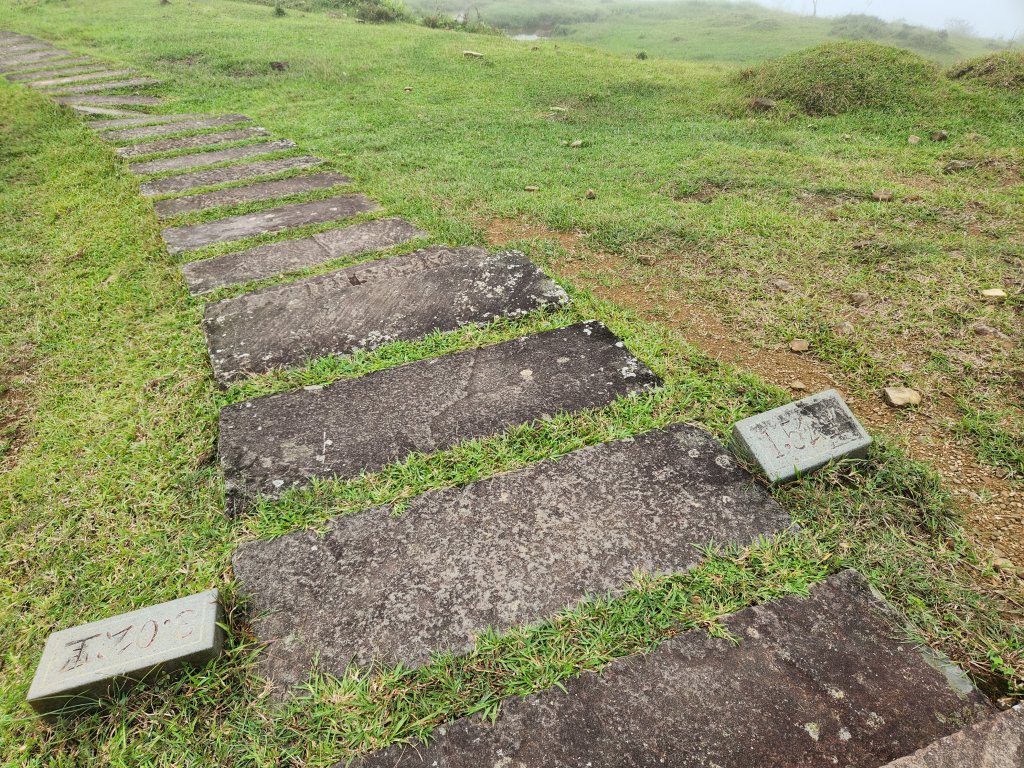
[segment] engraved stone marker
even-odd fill
[[[815,470],[836,459],[863,457],[872,442],[871,438],[852,413],[836,390],[828,390],[744,420],[734,424],[733,436],[737,451],[756,462],[771,482],[791,481],[800,474]]]
[[[387,506],[331,520],[323,531],[302,531],[272,540],[243,544],[232,559],[241,590],[251,597],[256,632],[262,641],[272,641],[260,660],[261,671],[281,686],[306,682],[314,655],[325,673],[342,674],[349,663],[366,664],[373,659],[416,665],[429,661],[432,651],[464,651],[472,646],[474,635],[489,627],[499,630],[540,620],[592,596],[620,593],[635,572],[662,574],[682,571],[701,561],[700,546],[711,542],[745,544],[789,527],[788,515],[730,457],[725,448],[704,431],[688,425],[677,425],[628,439],[593,446],[461,487],[431,492],[410,500],[401,517]]]
[[[46,713],[68,706],[80,706],[103,696],[118,682],[139,681],[158,670],[169,671],[188,665],[201,665],[219,654],[223,641],[223,630],[217,625],[220,615],[217,589],[56,632],[47,639],[40,662],[28,694],[28,701],[37,712]]]
[[[322,160],[314,156],[306,156],[288,157],[235,165],[226,167],[180,174],[143,183],[140,187],[140,192],[145,196],[152,196],[184,192],[202,187],[245,180],[291,170],[308,168],[320,164]]]

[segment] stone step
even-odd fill
[[[6,75],[6,79],[13,82],[28,82],[38,80],[44,80],[51,77],[74,74],[85,73],[94,71],[104,66],[98,63],[84,64],[63,68],[35,70],[30,72]]]
[[[186,137],[163,139],[129,145],[116,148],[115,153],[124,158],[135,158],[147,155],[178,150],[191,150],[209,147],[227,143],[268,136],[270,132],[260,126],[244,128]]]
[[[146,196],[152,196],[185,192],[203,187],[257,178],[287,171],[310,168],[324,162],[319,158],[309,155],[274,159],[176,175],[143,183],[139,191]]]
[[[214,244],[233,241],[264,234],[276,233],[284,230],[308,225],[334,222],[360,214],[379,210],[379,206],[363,194],[346,194],[323,199],[291,204],[252,213],[233,216],[202,223],[166,228],[161,233],[170,254],[176,254]]]
[[[36,42],[26,42],[0,47],[0,61],[4,61],[13,58],[19,58],[23,56],[35,53],[54,51],[53,47],[47,44]]]
[[[138,95],[100,95],[96,94],[90,95],[80,95],[58,96],[53,99],[56,103],[72,106],[88,105],[111,106],[153,106],[160,105],[162,101],[161,97]]]
[[[274,243],[209,259],[189,263],[183,266],[184,277],[192,294],[202,294],[221,288],[310,268],[333,260],[384,249],[422,237],[427,237],[426,233],[403,219],[390,218],[364,222],[299,239]]]
[[[73,56],[71,52],[52,49],[47,49],[34,52],[8,56],[0,59],[0,65],[7,67],[44,62],[56,59],[69,58]]]
[[[846,570],[811,588],[808,597],[787,597],[732,614],[722,621],[740,643],[691,630],[661,644],[653,653],[617,660],[598,673],[588,672],[564,682],[564,690],[551,689],[505,703],[494,725],[470,716],[438,729],[432,744],[388,748],[355,763],[360,768],[473,768],[502,765],[553,768],[623,768],[635,766],[759,768],[873,768],[955,730],[960,719],[975,720],[990,711],[986,701],[957,669],[936,669],[939,661],[893,638],[900,634],[895,617],[860,574]],[[314,553],[294,553],[307,564],[337,555],[347,562],[352,543],[336,539],[333,532],[322,542],[308,542]],[[350,592],[340,583],[341,594],[327,598],[319,617],[338,616],[327,609]],[[395,551],[390,545],[376,556],[383,561]],[[314,582],[325,577],[309,569],[306,577]],[[416,599],[433,599],[426,588]],[[286,655],[286,649],[271,650],[271,654]],[[337,565],[324,563],[332,575]],[[395,601],[388,609],[405,607]]]
[[[61,67],[69,67],[81,64],[86,64],[104,66],[89,57],[72,57],[70,58],[55,58],[19,64],[0,63],[0,73],[27,73],[37,71],[44,67],[60,68]]]
[[[226,149],[159,159],[129,165],[129,170],[138,175],[143,175],[178,170],[185,170],[254,157],[293,149],[297,146],[290,140],[275,140]]]
[[[106,91],[141,88],[160,84],[159,80],[146,77],[138,77],[121,80],[108,81],[100,83],[86,84],[58,88],[54,91],[63,94],[86,94]]]
[[[336,172],[324,172],[316,174],[255,183],[245,186],[228,188],[191,196],[161,200],[154,203],[155,211],[160,219],[166,219],[185,213],[205,210],[218,207],[236,206],[244,203],[274,200],[302,193],[330,189],[337,186],[350,184],[352,180],[348,177]]]
[[[123,69],[121,70],[102,70],[86,74],[70,75],[45,79],[27,83],[29,87],[41,89],[50,89],[66,85],[95,80],[108,79],[129,76],[135,74],[133,70]]]
[[[1024,705],[1018,705],[1011,709],[974,724],[956,733],[938,740],[911,755],[887,764],[884,768],[1024,768]]]
[[[189,131],[201,130],[251,122],[247,116],[239,114],[231,114],[215,117],[205,117],[193,115],[167,116],[180,118],[180,120],[167,119],[162,121],[163,124],[138,127],[126,127],[121,130],[106,130],[98,134],[101,139],[114,143],[126,142],[142,139],[151,139]]]
[[[100,107],[81,105],[74,105],[69,107],[76,112],[84,115],[91,116],[121,117],[128,119],[142,116],[144,114],[137,111],[126,110],[108,107]]]
[[[311,478],[353,478],[402,460],[415,452],[430,453],[446,449],[464,440],[494,434],[508,427],[572,411],[605,406],[616,398],[658,384],[658,378],[640,362],[602,324],[592,321],[487,347],[407,364],[319,388],[310,388],[259,398],[222,409],[220,417],[219,455],[225,479],[228,514],[241,513],[257,495],[277,497],[281,491],[307,484]]]
[[[428,662],[435,651],[467,652],[478,633],[538,622],[589,597],[620,593],[636,572],[659,574],[681,572],[701,561],[700,546],[713,542],[744,545],[787,528],[790,520],[770,496],[733,462],[725,448],[702,430],[686,424],[588,448],[462,487],[428,493],[408,501],[400,517],[388,506],[330,520],[326,527],[242,545],[232,559],[240,592],[249,598],[258,640],[270,643],[259,659],[260,671],[280,689],[307,681],[312,659],[318,655],[322,672],[341,676],[351,662],[364,666],[376,661],[417,666]]]
[[[172,123],[202,118],[204,116],[197,114],[173,114],[171,115],[143,115],[133,118],[110,120],[98,120],[88,123],[88,127],[98,131],[114,128],[123,128],[137,126],[157,125],[165,123]]]
[[[512,252],[490,255],[478,248],[434,248],[377,262],[372,273],[364,264],[206,305],[204,324],[214,375],[222,385],[250,374],[267,372],[276,367],[302,365],[307,359],[328,355],[344,355],[359,349],[372,349],[393,341],[419,339],[434,331],[453,331],[464,325],[485,323],[499,317],[516,316],[569,301],[564,291],[520,253]]]

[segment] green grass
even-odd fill
[[[356,670],[341,680],[315,679],[306,698],[275,709],[253,669],[254,646],[231,579],[229,558],[236,545],[447,487],[659,425],[692,420],[724,438],[732,421],[786,401],[786,393],[717,362],[660,326],[572,287],[573,307],[257,377],[221,393],[212,382],[200,325],[203,303],[186,295],[177,264],[163,249],[155,216],[120,161],[74,115],[13,84],[0,82],[0,369],[13,397],[3,396],[7,471],[0,478],[0,640],[4,680],[0,688],[0,754],[16,766],[327,765],[365,749],[427,733],[436,723],[474,711],[493,715],[500,697],[536,690],[689,629],[717,631],[716,618],[749,604],[796,592],[844,566],[861,568],[920,630],[920,640],[947,654],[993,693],[1024,693],[1018,584],[972,548],[957,511],[933,474],[883,438],[863,465],[842,464],[776,492],[801,529],[740,551],[718,552],[690,574],[637,582],[622,597],[590,603],[540,625],[482,638],[468,658],[439,657],[422,670]],[[27,2],[0,8],[0,27],[26,32],[165,78],[169,112],[242,112],[356,179],[354,186],[451,244],[483,244],[485,224],[497,216],[582,234],[584,264],[592,252],[658,256],[650,273],[711,306],[754,343],[773,344],[803,334],[848,387],[866,391],[893,379],[963,395],[980,386],[987,395],[963,435],[995,463],[1003,463],[1019,416],[1011,388],[1020,353],[964,333],[979,318],[1009,336],[1020,332],[1019,298],[998,306],[977,303],[975,289],[1001,283],[1021,260],[1020,194],[1004,168],[1021,163],[1020,99],[951,82],[930,113],[857,111],[836,117],[751,117],[735,71],[677,62],[636,61],[565,44],[530,47],[506,40],[403,25],[377,27],[293,10],[276,18],[268,7],[215,0],[195,5],[73,0],[63,4]],[[667,381],[664,390],[408,460],[353,482],[321,482],[227,522],[215,453],[217,409],[250,396],[346,377],[592,317],[603,320]],[[33,719],[23,701],[43,640],[53,630],[214,586],[227,594],[231,640],[226,656],[207,668],[126,694],[97,712],[50,729]],[[850,312],[841,299],[854,288],[868,290],[876,301],[857,316],[854,339],[832,339],[830,325]],[[566,256],[549,238],[514,243],[551,270]],[[934,126],[950,130],[950,142],[909,147],[905,135]],[[954,155],[999,163],[949,177],[940,168]],[[874,204],[869,193],[883,184],[898,191],[894,204]],[[773,276],[785,276],[797,289],[781,296],[765,287]],[[483,62],[463,59],[466,47],[485,51]]]

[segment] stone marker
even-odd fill
[[[61,94],[86,94],[109,90],[132,89],[146,87],[159,84],[161,81],[151,78],[143,77],[120,80],[110,81],[99,83],[78,85],[56,89]]]
[[[52,99],[57,103],[72,106],[89,105],[112,106],[154,106],[162,104],[162,99],[156,96],[130,95],[86,95],[57,96]]]
[[[292,170],[308,168],[323,163],[320,158],[308,156],[288,157],[235,165],[221,168],[182,174],[143,183],[140,187],[141,194],[151,196],[184,192],[202,187],[245,180]]]
[[[183,132],[201,130],[251,122],[247,116],[239,114],[230,114],[217,117],[203,117],[195,115],[165,116],[178,119],[163,119],[161,125],[150,125],[142,127],[127,127],[122,130],[106,130],[99,134],[101,139],[114,143],[161,137]]]
[[[135,126],[157,125],[165,123],[172,123],[201,118],[203,116],[196,114],[172,114],[170,115],[140,115],[139,117],[113,120],[98,120],[88,123],[88,127],[98,131],[113,128],[123,128]]]
[[[323,172],[323,173],[255,183],[246,186],[229,188],[188,197],[174,198],[157,201],[154,206],[159,218],[166,219],[180,214],[224,206],[235,206],[245,203],[272,200],[307,192],[329,189],[336,186],[350,184],[352,180],[348,177],[336,172]]]
[[[128,680],[140,681],[159,670],[172,670],[188,665],[201,665],[218,655],[222,646],[224,633],[217,625],[220,615],[217,589],[208,591],[54,633],[47,639],[40,662],[28,694],[28,701],[37,712],[46,713],[71,705],[80,706],[108,693],[115,684]]]
[[[974,724],[956,733],[938,740],[911,755],[887,764],[884,768],[1022,768],[1024,764],[1024,706],[1018,705],[1011,709]]]
[[[844,458],[861,458],[873,442],[836,390],[828,390],[737,422],[733,429],[733,439],[738,452],[758,465],[771,482],[784,482],[824,466],[831,461]]]
[[[693,629],[663,643],[653,653],[620,659],[601,670],[563,681],[565,691],[555,688],[504,703],[495,725],[470,716],[436,729],[431,745],[393,746],[355,763],[360,768],[477,768],[481,766],[528,766],[532,768],[624,768],[634,766],[760,768],[872,768],[955,730],[960,719],[970,722],[990,711],[984,698],[957,669],[940,670],[915,647],[895,641],[894,617],[858,573],[846,570],[811,588],[808,597],[789,596],[727,616],[723,622],[739,644]]]
[[[636,572],[663,574],[683,571],[701,561],[700,547],[711,542],[746,544],[789,527],[784,511],[731,460],[725,449],[704,431],[686,424],[584,449],[462,487],[432,492],[412,499],[399,518],[390,506],[332,519],[323,534],[311,530],[240,546],[232,561],[241,591],[250,598],[256,634],[270,644],[260,657],[260,670],[280,688],[307,681],[312,658],[319,655],[321,671],[340,676],[351,661],[364,666],[374,660],[418,666],[429,661],[433,651],[467,652],[477,634],[489,627],[499,630],[542,620],[589,597],[621,593]]]
[[[184,170],[238,160],[294,149],[296,145],[292,140],[277,140],[252,144],[220,150],[203,152],[130,164],[128,169],[139,175],[151,174],[177,170]]]
[[[403,219],[391,218],[359,223],[348,227],[331,230],[305,238],[274,243],[205,260],[188,263],[182,269],[191,294],[202,294],[224,287],[298,271],[344,257],[381,250],[422,237],[427,237],[426,233]]]
[[[414,452],[430,453],[448,448],[463,440],[490,435],[508,427],[570,411],[602,407],[618,397],[659,384],[656,376],[633,356],[616,337],[599,322],[593,321],[490,346],[403,365],[325,386],[258,398],[221,409],[219,451],[227,492],[229,514],[240,513],[257,494],[275,497],[283,490],[305,484],[313,477],[354,478],[364,471],[373,472]]]
[[[162,236],[171,255],[197,249],[216,243],[228,242],[313,224],[323,224],[378,210],[379,206],[363,194],[347,194],[323,199],[291,204],[252,213],[233,216],[196,224],[167,228],[162,231]]]
[[[245,128],[178,138],[169,138],[134,144],[116,148],[115,153],[124,158],[133,158],[151,154],[180,150],[203,148],[231,142],[240,141],[269,135],[269,131],[261,127]]]
[[[72,58],[54,59],[18,64],[0,63],[0,73],[21,73],[37,71],[45,67],[49,67],[58,68],[81,64],[90,64],[93,66],[105,66],[89,57],[74,57]]]
[[[99,62],[90,64],[83,64],[79,66],[74,66],[62,69],[48,69],[36,70],[25,73],[8,74],[5,79],[14,82],[27,82],[38,80],[43,80],[50,77],[65,75],[91,72],[96,70],[102,66]]]
[[[105,79],[128,76],[134,74],[133,70],[121,69],[123,70],[102,70],[86,74],[70,75],[41,80],[28,83],[29,87],[43,89],[53,88],[92,80]]]
[[[502,316],[519,316],[547,306],[556,306],[569,301],[564,291],[520,253],[512,252],[490,255],[480,249],[435,247],[412,255],[394,257],[402,267],[389,276],[390,259],[375,263],[382,278],[362,282],[366,266],[340,270],[207,305],[204,323],[214,374],[222,385],[251,373],[263,373],[276,367],[301,365],[305,360],[326,355],[344,355],[359,349],[372,349],[393,341],[418,339],[434,331],[453,331],[464,325],[485,323]]]

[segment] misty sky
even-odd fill
[[[1024,38],[1024,0],[818,0],[818,14],[824,16],[843,15],[849,13],[866,13],[889,20],[905,19],[909,22],[939,29],[943,28],[947,19],[954,17],[968,20],[981,35],[1011,38],[1017,30],[1018,40]],[[810,12],[811,0],[759,0],[765,5],[798,12]]]

